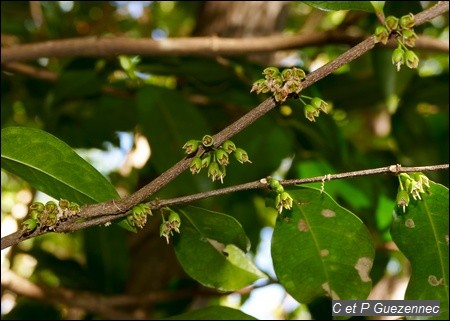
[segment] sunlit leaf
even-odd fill
[[[42,130],[24,127],[9,127],[2,130],[1,135],[1,164],[2,168],[22,178],[35,188],[56,199],[63,198],[81,204],[90,204],[118,198],[118,194],[113,185],[98,171],[81,157],[68,145],[54,136]],[[125,220],[119,224],[125,228],[129,227]]]
[[[251,284],[257,280],[266,277],[253,263],[246,254],[250,245],[241,225],[231,216],[195,207],[189,206],[180,210],[182,224],[179,236],[175,237],[174,245],[178,260],[188,274],[203,285],[225,291],[232,291],[240,289]]]
[[[411,264],[412,274],[405,295],[405,300],[440,300],[440,315],[436,319],[449,319],[449,293],[448,289],[449,261],[449,190],[444,186],[430,181],[430,195],[422,194],[422,200],[411,200],[404,213],[402,208],[396,207],[394,211],[394,219],[391,230],[392,237],[402,253],[407,257]]]
[[[82,158],[69,146],[49,133],[38,129],[21,127],[9,127],[2,130],[1,142],[2,168],[20,177],[37,189],[57,199],[64,198],[82,204],[89,204],[119,198],[113,185],[99,172],[91,165]],[[126,261],[116,262],[117,257],[126,257],[125,239],[123,233],[113,228],[106,230],[102,228],[95,227],[84,231],[88,270],[99,282],[105,292],[110,292],[122,287],[127,271]],[[130,231],[135,230],[123,219],[118,225]]]
[[[293,297],[300,302],[307,303],[322,295],[326,295],[334,299],[348,300],[353,299],[366,299],[371,289],[372,284],[370,273],[374,257],[374,248],[373,241],[366,227],[360,219],[350,212],[340,206],[327,194],[315,189],[303,188],[296,188],[288,191],[294,200],[294,204],[291,212],[283,211],[282,216],[277,221],[272,239],[272,256],[276,275],[280,282]]]
[[[22,127],[9,127],[2,130],[1,137],[2,147],[1,145],[2,168],[20,177],[37,189],[57,199],[64,198],[82,204],[95,203],[118,197],[116,190],[107,179],[92,166],[82,158],[69,146],[54,136],[44,131],[38,129]]]

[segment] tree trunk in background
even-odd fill
[[[288,15],[289,8],[291,1],[204,1],[201,5],[197,19],[197,24],[193,32],[193,36],[210,36],[215,35],[221,37],[244,37],[266,36],[280,33],[284,28]],[[274,54],[259,54],[248,57],[252,60],[265,65],[276,65],[276,58]]]
[[[214,35],[222,37],[249,37],[271,35],[280,33],[284,26],[289,8],[290,1],[257,1],[253,2],[247,1],[204,1],[200,7],[197,24],[192,36],[209,36]],[[131,269],[128,282],[127,293],[136,294],[145,293],[167,289],[168,285],[175,281],[185,278],[186,274],[182,269],[175,255],[172,243],[166,247],[165,240],[159,237],[159,230],[160,218],[157,211],[155,215],[145,227],[136,234],[130,234],[129,239],[130,243]],[[261,54],[248,57],[264,66],[273,64],[274,54]],[[197,306],[206,302],[196,302]],[[147,307],[149,311],[152,309]]]

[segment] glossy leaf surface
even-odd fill
[[[246,254],[250,245],[241,225],[231,216],[195,207],[189,206],[180,210],[181,222],[180,234],[174,240],[176,256],[186,272],[193,278],[205,286],[212,287],[225,291],[232,291],[240,289],[251,284],[257,280],[266,277],[253,263]]]
[[[283,211],[282,216],[278,218],[272,239],[272,256],[276,275],[280,282],[295,299],[302,303],[309,303],[319,296],[326,295],[334,299],[348,300],[353,299],[366,299],[371,289],[372,284],[370,273],[374,257],[374,248],[372,239],[366,227],[360,219],[350,212],[340,206],[327,194],[315,189],[301,188],[288,190],[294,202],[291,212]]]
[[[449,190],[444,186],[430,181],[430,195],[422,194],[422,200],[411,199],[404,213],[402,208],[395,207],[394,212],[394,218],[391,230],[392,237],[402,253],[408,258],[411,264],[412,274],[405,295],[405,300],[440,300],[440,316],[436,319],[449,319],[449,293],[448,289],[449,265]]]

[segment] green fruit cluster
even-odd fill
[[[78,204],[74,202],[70,202],[65,199],[59,199],[61,200],[57,203],[53,201],[48,201],[45,205],[40,202],[33,202],[29,207],[29,218],[22,223],[22,233],[27,234],[31,233],[38,227],[46,231],[54,231],[59,223],[79,214],[80,208]]]
[[[398,192],[396,198],[396,202],[398,207],[402,207],[404,212],[406,211],[406,207],[409,205],[410,199],[409,195],[411,195],[414,200],[421,200],[421,194],[430,194],[429,188],[430,188],[429,180],[423,173],[419,172],[409,173],[402,173],[398,176],[399,180],[399,185]]]
[[[293,200],[289,193],[285,191],[283,186],[281,185],[279,181],[271,177],[267,177],[267,182],[270,188],[276,193],[275,202],[275,207],[277,210],[279,214],[281,214],[283,209],[291,210],[293,204]]]
[[[142,203],[133,207],[132,212],[131,214],[127,216],[127,220],[130,225],[134,227],[135,226],[141,228],[143,228],[147,221],[147,215],[152,215],[152,212],[149,206],[143,203]]]
[[[314,122],[316,117],[318,117],[321,111],[327,113],[327,103],[321,99],[317,97],[312,98],[307,96],[301,96],[297,95],[303,90],[302,81],[306,76],[305,72],[301,69],[295,68],[284,69],[281,73],[277,67],[269,67],[263,70],[263,74],[265,78],[257,80],[253,85],[250,92],[255,91],[257,94],[262,93],[272,92],[275,101],[281,103],[285,101],[290,95],[294,97],[300,98],[304,105],[304,113],[306,118],[310,121]],[[309,104],[305,103],[302,98],[310,99],[311,101]]]
[[[257,80],[253,85],[250,91],[251,92],[255,91],[257,94],[262,93],[272,92],[275,101],[280,103],[285,101],[290,94],[298,94],[303,88],[301,81],[307,77],[305,73],[302,69],[294,68],[284,69],[281,73],[277,67],[269,67],[263,70],[263,74],[265,78]]]
[[[167,207],[166,207],[162,209],[162,222],[160,226],[160,237],[165,237],[167,242],[168,245],[169,243],[169,239],[173,234],[173,232],[180,233],[181,220],[179,214]],[[168,219],[166,221],[164,214],[168,215]]]
[[[189,167],[192,174],[197,174],[204,168],[208,168],[208,176],[213,180],[211,181],[220,180],[223,184],[223,179],[226,175],[226,167],[229,163],[229,155],[233,155],[238,162],[243,163],[247,162],[251,163],[247,153],[244,149],[236,147],[236,145],[231,140],[227,140],[218,148],[214,147],[214,142],[213,137],[209,135],[205,135],[201,140],[190,140],[184,144],[183,148],[186,154],[190,155],[197,152],[201,144],[204,148],[202,153],[193,157]]]
[[[406,64],[408,68],[414,69],[418,67],[419,59],[415,53],[406,47],[414,47],[416,42],[417,36],[413,28],[415,24],[414,15],[411,13],[400,18],[392,16],[388,16],[385,20],[384,26],[378,26],[375,31],[375,43],[381,43],[386,44],[392,34],[397,38],[398,46],[393,52],[392,57],[392,62],[396,67],[399,72],[402,65]]]

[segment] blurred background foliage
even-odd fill
[[[251,85],[268,65],[283,67],[299,66],[309,73],[349,49],[351,44],[325,44],[263,55],[232,57],[179,56],[171,57],[120,56],[101,59],[70,57],[60,59],[44,58],[26,63],[31,67],[50,72],[50,79],[1,68],[1,126],[33,126],[51,133],[71,146],[111,180],[121,195],[129,195],[155,178],[183,157],[182,145],[188,140],[219,132],[269,96],[250,94]],[[281,178],[302,178],[391,165],[418,166],[448,163],[448,52],[416,50],[421,62],[417,71],[404,68],[397,72],[391,62],[392,49],[378,47],[305,90],[304,95],[322,97],[332,109],[313,123],[305,119],[301,102],[290,99],[235,136],[232,140],[248,152],[253,163],[240,166],[231,163],[224,184],[212,182],[203,173],[193,176],[187,171],[154,195],[160,199],[186,195],[260,179],[269,175]],[[358,11],[320,11],[297,1],[283,1],[266,22],[256,13],[231,23],[238,10],[221,8],[223,25],[213,25],[211,2],[187,1],[41,1],[37,2],[1,1],[2,47],[54,39],[81,37],[117,36],[160,39],[212,34],[230,36],[288,35],[329,30],[362,36],[371,34],[378,23],[373,13]],[[154,318],[160,318],[216,303],[241,307],[251,296],[242,294],[236,300],[219,293],[205,295],[201,287],[182,271],[172,249],[159,236],[158,214],[136,235],[112,228],[106,232],[98,227],[67,235],[48,234],[2,251],[2,269],[10,269],[22,276],[50,287],[58,286],[106,294],[144,294],[188,290],[190,295],[180,298],[159,299],[138,308]],[[386,274],[388,263],[394,260],[400,265],[397,274],[407,273],[407,264],[398,251],[390,249],[389,227],[398,184],[394,176],[382,175],[327,182],[324,188],[337,202],[359,216],[367,225],[375,240],[377,251],[373,274],[374,284]],[[255,256],[268,254],[258,251],[263,232],[274,225],[276,213],[265,205],[264,191],[247,191],[203,200],[192,204],[234,216],[243,226],[251,242],[251,251]],[[55,305],[22,297],[2,288],[2,319],[19,319],[98,318],[66,305]],[[2,170],[2,236],[13,232],[23,219],[30,202],[47,198],[19,179]],[[316,319],[327,301],[319,300],[307,308],[299,304],[287,308],[281,304],[271,317],[297,318],[308,313]],[[441,16],[416,29],[416,33],[448,41],[448,16]],[[401,15],[410,12],[416,13],[435,2],[386,2],[385,14]],[[430,179],[448,186],[448,171],[427,172]],[[94,243],[100,236],[104,243]]]

